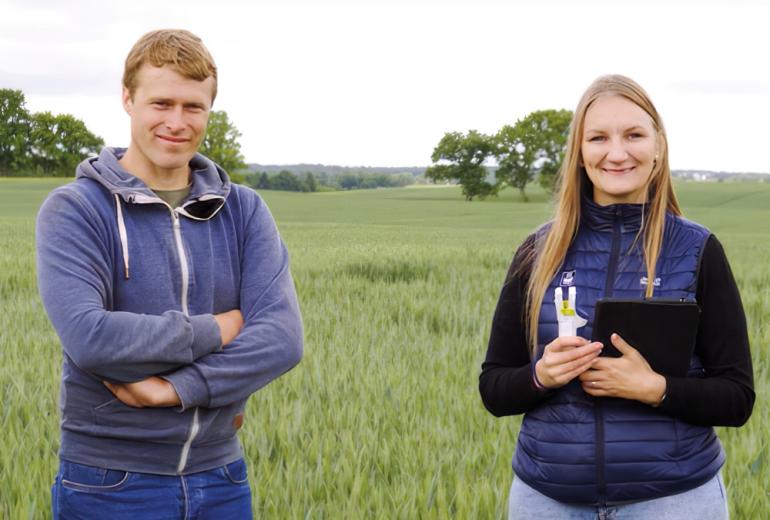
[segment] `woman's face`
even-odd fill
[[[593,193],[594,201],[601,205],[620,203],[644,203],[646,186],[656,160],[657,146],[657,136],[650,116],[636,104],[619,95],[606,95],[596,99],[586,111],[581,148],[582,160],[588,176],[593,184]]]

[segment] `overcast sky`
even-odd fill
[[[770,172],[770,149],[767,129],[770,124],[770,10],[759,1],[602,1],[386,0],[332,1],[138,0],[127,2],[76,0],[0,0],[0,87],[23,89],[29,110],[74,114],[111,146],[127,146],[130,123],[119,102],[123,61],[132,44],[146,31],[167,27],[187,28],[202,37],[219,67],[219,92],[214,109],[226,110],[242,133],[242,148],[247,161],[265,164],[308,163],[390,166],[426,165],[443,132],[476,129],[490,134],[537,109],[574,108],[585,87],[598,75],[617,72],[635,78],[651,95],[667,127],[673,168]]]

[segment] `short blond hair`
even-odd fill
[[[123,79],[123,85],[129,92],[132,98],[137,87],[139,69],[146,63],[157,67],[168,66],[186,78],[203,81],[210,77],[214,79],[212,98],[212,103],[217,93],[217,69],[212,57],[200,38],[191,32],[180,29],[162,29],[149,32],[142,36],[134,45],[126,58]]]

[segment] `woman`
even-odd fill
[[[513,462],[515,476],[509,498],[509,518],[672,518],[728,518],[727,500],[719,471],[726,457],[712,426],[740,426],[749,418],[754,402],[753,379],[746,324],[736,285],[720,243],[707,229],[683,218],[671,183],[666,135],[660,117],[643,88],[624,76],[607,76],[597,79],[584,94],[574,114],[561,174],[555,217],[526,239],[515,255],[494,316],[487,354],[480,378],[480,392],[486,408],[496,416],[525,413]],[[695,350],[687,377],[670,377],[655,372],[637,350],[615,334],[611,341],[622,357],[600,357],[603,345],[590,341],[595,301],[600,297],[649,298],[684,298],[696,300],[701,310]],[[553,294],[561,286],[566,297],[570,287],[576,287],[576,313],[589,321],[576,335],[559,337]]]

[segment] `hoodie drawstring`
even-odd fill
[[[129,279],[129,258],[127,234],[122,212],[122,208],[119,195],[116,193],[114,196],[116,201],[117,221],[123,257],[125,272],[125,279]]]

